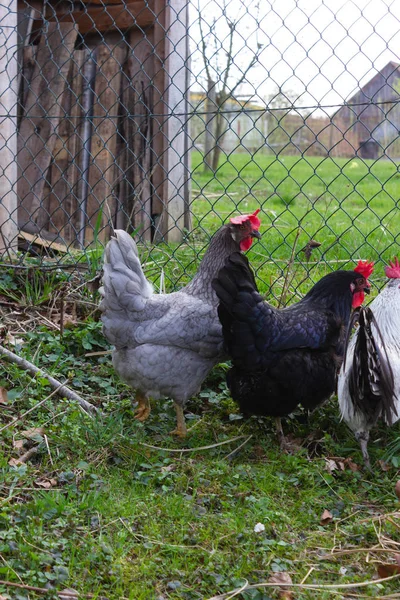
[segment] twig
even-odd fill
[[[58,390],[65,384],[60,384],[59,387],[54,390],[45,398],[39,402],[39,403],[32,407],[24,413],[19,417],[15,417],[12,421],[1,428],[0,427],[0,432],[12,426],[21,421],[29,414],[38,408],[58,392]]]
[[[249,585],[245,588],[237,588],[236,590],[232,590],[228,592],[208,599],[209,600],[227,600],[234,592],[260,588],[291,588],[326,591],[334,591],[337,589],[350,589],[385,583],[400,578],[400,574],[396,574],[386,578],[382,578],[374,580],[370,580],[358,583],[340,584],[305,584],[283,583],[268,583],[262,582]]]
[[[245,580],[245,581],[244,585],[226,598],[226,600],[230,600],[236,596],[237,596],[243,591],[247,588],[248,584],[248,580]]]
[[[313,565],[311,568],[310,566],[310,568],[305,576],[300,583],[303,584],[304,584],[306,580],[307,580],[309,576],[315,568]]]
[[[248,436],[246,440],[245,440],[236,448],[223,458],[226,460],[230,458],[239,452],[240,449],[247,444],[247,443],[253,436],[253,434],[249,435],[251,436]]]
[[[57,392],[61,397],[65,397],[71,400],[78,402],[81,407],[86,413],[91,414],[100,412],[96,407],[82,398],[75,392],[49,375],[47,373],[30,362],[22,358],[0,345],[0,355],[4,356],[9,361],[16,364],[20,367],[27,371],[32,375],[38,375],[48,380],[52,388],[57,388]]]
[[[0,584],[9,587],[16,587],[18,588],[36,592],[40,594],[54,594],[55,590],[53,589],[41,588],[33,586],[2,580],[0,580]],[[63,590],[56,593],[60,596],[66,598],[73,598],[77,599],[79,597],[92,598],[96,597],[99,600],[103,599],[105,600],[105,596],[98,596],[94,594],[87,593],[87,594],[80,593],[67,590]]]
[[[348,554],[354,554],[367,552],[368,553],[382,552],[391,553],[395,552],[393,548],[385,548],[379,547],[375,548],[362,548],[350,549],[336,552],[322,556],[319,556],[318,559],[322,561],[326,560],[330,560],[337,557],[344,556]]]
[[[180,449],[172,448],[165,448],[152,445],[142,442],[137,442],[141,445],[152,449],[174,453],[191,452],[206,450],[210,449],[231,443],[240,439],[242,439],[247,436],[241,435],[242,436],[237,436],[231,439],[220,442],[215,444],[198,447],[192,448],[184,448]]]
[[[290,284],[289,278],[291,274],[291,270],[294,262],[297,243],[300,235],[300,226],[297,231],[295,239],[293,243],[291,255],[288,263],[281,295],[278,304],[278,308],[285,304],[287,292]]]
[[[45,442],[46,448],[48,453],[50,462],[53,467],[54,467],[54,464],[51,453],[47,436],[46,434],[43,435]]]
[[[36,446],[34,447],[33,447],[27,451],[17,459],[18,463],[26,463],[33,455],[37,453],[38,449],[38,447]]]

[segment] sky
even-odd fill
[[[246,0],[191,0],[190,27],[192,59],[191,68],[194,75],[192,84],[193,90],[200,90],[205,84],[205,71],[199,44],[201,38],[198,21],[199,9],[205,37],[209,64],[214,73],[226,63],[226,52],[229,47],[229,29],[226,20],[237,21],[233,42],[234,63],[229,84],[232,89],[258,47],[259,53],[257,64],[246,74],[246,82],[238,89],[239,94],[264,100],[269,98],[280,87],[297,106],[325,106],[328,114],[335,111],[335,107],[347,99],[390,61],[400,62],[400,0]]]

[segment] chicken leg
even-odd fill
[[[369,456],[368,449],[369,432],[367,431],[361,431],[363,432],[358,432],[354,435],[359,442],[363,457],[365,466],[368,471],[372,472],[372,469]]]
[[[292,449],[293,450],[291,445],[286,438],[283,431],[281,419],[282,418],[279,417],[275,418],[275,422],[278,438],[280,445],[280,449],[284,452],[288,453],[292,453]]]
[[[182,438],[186,437],[187,433],[187,430],[182,406],[179,404],[175,403],[175,407],[177,420],[177,427],[171,433],[171,435],[176,435]]]
[[[151,406],[149,400],[139,389],[136,394],[136,398],[138,402],[138,407],[136,408],[135,417],[138,421],[143,422],[147,419],[151,411]]]

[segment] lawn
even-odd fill
[[[362,258],[377,261],[376,279],[381,278],[380,286],[383,281],[382,262],[391,259],[398,250],[400,225],[399,196],[400,173],[397,164],[389,160],[365,161],[358,159],[283,156],[276,158],[259,153],[254,156],[237,153],[222,162],[215,176],[204,175],[200,153],[194,153],[193,160],[192,193],[193,232],[188,245],[184,245],[172,252],[178,267],[170,285],[185,283],[198,264],[197,255],[208,244],[209,235],[237,211],[249,212],[261,207],[263,240],[252,247],[249,256],[259,278],[261,289],[278,299],[280,295],[283,276],[294,246],[294,268],[291,295],[305,292],[312,282],[331,270],[348,266],[348,261]],[[303,250],[312,238],[321,244],[307,262]],[[170,250],[163,261],[170,261]]]
[[[62,272],[36,275],[4,269],[0,270],[0,342],[62,381],[68,379],[72,388],[104,411],[104,417],[89,418],[71,401],[56,399],[45,377],[32,378],[17,366],[0,361],[0,408],[2,419],[0,442],[0,599],[62,598],[61,589],[77,590],[79,597],[140,600],[206,600],[250,584],[269,583],[273,574],[289,576],[298,587],[290,594],[267,586],[226,595],[239,600],[311,600],[398,597],[398,581],[384,578],[400,570],[394,559],[399,546],[400,509],[394,486],[399,478],[400,448],[398,427],[373,431],[370,447],[373,475],[362,470],[359,446],[339,418],[335,399],[309,417],[300,412],[284,422],[285,431],[298,440],[294,455],[281,454],[270,419],[243,419],[230,398],[224,381],[227,365],[219,365],[205,383],[202,392],[187,405],[188,438],[181,442],[168,434],[176,424],[171,400],[154,402],[152,414],[144,425],[132,419],[131,392],[113,373],[107,344],[100,331],[97,294],[86,290]],[[157,283],[163,265],[168,288],[181,285],[196,267],[209,235],[233,212],[262,208],[263,240],[254,244],[249,256],[258,271],[261,290],[279,299],[288,262],[293,252],[288,299],[309,288],[312,279],[357,257],[379,260],[373,280],[379,288],[384,281],[379,257],[388,258],[395,254],[399,223],[396,189],[399,178],[397,167],[388,161],[367,165],[357,160],[336,160],[257,157],[257,164],[244,155],[234,155],[212,179],[201,173],[196,155],[193,176],[194,232],[180,248],[155,247],[146,265],[146,273]],[[321,243],[307,263],[302,249],[312,237]],[[20,456],[31,450],[30,457],[21,462]],[[66,326],[60,331],[60,310]]]

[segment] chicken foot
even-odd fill
[[[368,449],[369,432],[360,432],[356,433],[355,437],[359,442],[365,466],[368,471],[372,472],[372,469],[369,456]]]
[[[275,424],[277,432],[278,439],[280,444],[280,449],[284,452],[288,453],[292,453],[293,449],[291,444],[290,443],[286,438],[283,431],[281,419],[282,418],[278,417],[276,418],[275,419]]]
[[[140,391],[137,391],[136,398],[138,402],[138,406],[135,412],[135,417],[138,421],[143,422],[149,417],[151,411],[151,407],[149,399]]]
[[[177,427],[171,433],[171,435],[176,435],[180,437],[186,437],[187,433],[187,430],[182,406],[175,403],[175,407],[177,420]]]

